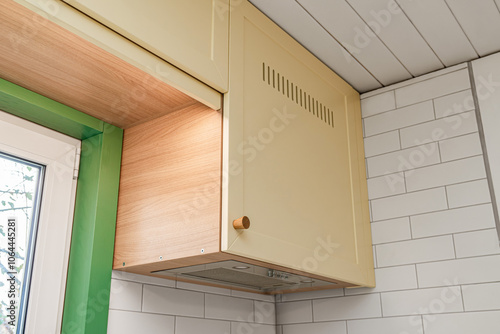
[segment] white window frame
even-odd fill
[[[26,334],[49,334],[61,332],[62,319],[71,237],[77,181],[74,175],[76,166],[78,166],[81,141],[14,116],[0,111],[0,151],[4,152],[17,157],[35,162],[46,166],[37,235],[35,252],[33,260],[33,267],[25,330]]]

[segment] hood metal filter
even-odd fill
[[[290,290],[304,288],[328,286],[334,286],[335,283],[320,280],[276,270],[254,265],[252,265],[237,261],[224,261],[213,263],[172,269],[154,272],[156,274],[164,275],[173,278],[182,278],[194,280],[194,281],[216,283],[230,287],[239,287],[257,291],[263,293],[274,293],[285,290]]]

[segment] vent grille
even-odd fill
[[[263,62],[262,65],[262,78],[264,83],[266,83],[303,108],[312,115],[317,117],[317,118],[333,128],[335,128],[334,111],[327,107],[327,106],[288,79],[273,68]]]
[[[282,279],[272,277],[268,277],[251,273],[244,272],[223,268],[217,268],[213,269],[210,269],[186,273],[182,275],[212,280],[219,282],[223,282],[247,287],[262,290],[286,286],[291,286],[297,283],[292,282],[288,282]]]

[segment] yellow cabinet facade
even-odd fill
[[[208,1],[204,0],[192,0],[188,1],[168,0],[121,1],[117,0],[62,0],[88,15],[156,55],[221,92],[226,92],[228,83],[228,32],[229,0]]]
[[[241,2],[231,10],[230,27],[229,91],[224,96],[223,111],[219,112],[203,107],[190,107],[125,131],[114,268],[149,275],[266,293],[278,293],[340,287],[374,286],[374,275],[359,94],[248,2]],[[235,228],[242,218],[248,223],[244,228]]]
[[[223,251],[362,285],[373,285],[372,256],[361,119],[358,93],[250,4],[245,2],[240,6],[235,6],[231,13],[230,68],[230,88],[225,100],[224,127],[224,172],[228,180],[223,184],[222,247]],[[241,216],[249,216],[252,226],[247,230],[235,230],[231,221]]]

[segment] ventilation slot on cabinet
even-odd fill
[[[334,111],[329,108],[324,104],[315,98],[274,69],[262,62],[262,74],[263,82],[271,86],[283,95],[290,99],[323,122],[333,128],[335,127],[334,115]]]

